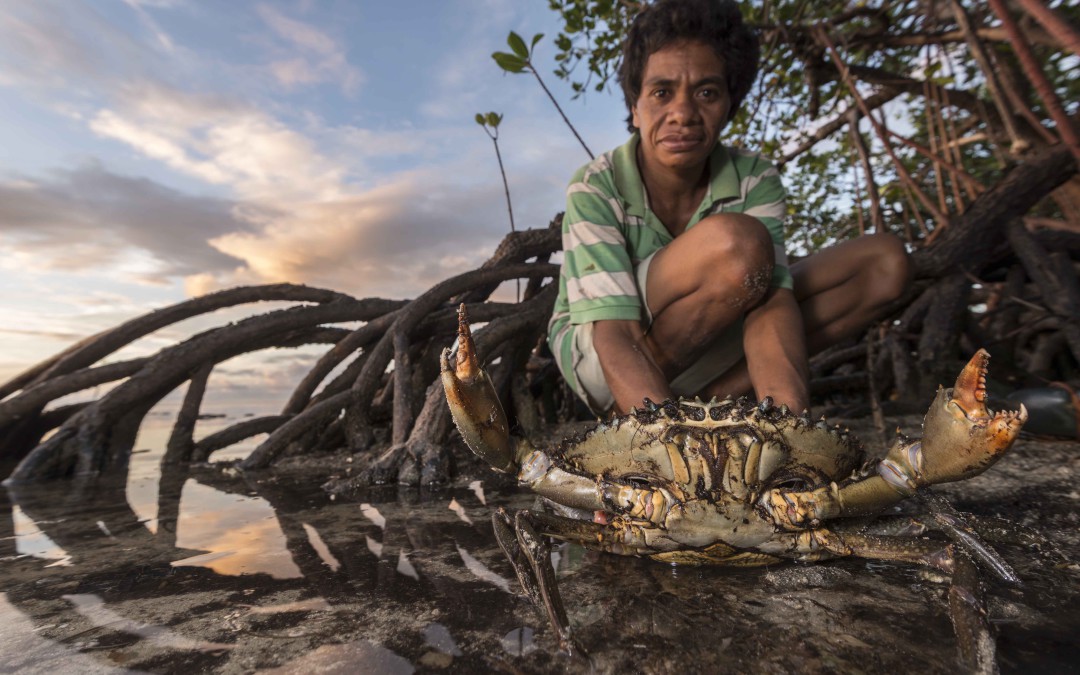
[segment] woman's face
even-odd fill
[[[646,165],[654,169],[667,168],[681,171],[702,168],[714,148],[721,130],[727,122],[731,104],[726,82],[724,65],[711,47],[696,41],[681,41],[650,54],[644,69],[641,93],[632,110],[632,123],[640,130],[642,155]]]

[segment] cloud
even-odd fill
[[[231,392],[235,393],[246,392],[259,389],[277,392],[279,398],[284,402],[284,393],[293,390],[308,373],[317,361],[330,346],[326,345],[314,345],[300,348],[264,350],[258,353],[241,355],[220,364],[214,369],[213,382],[219,393]]]
[[[185,4],[185,0],[124,0],[127,4],[133,7],[141,8],[172,9]]]
[[[356,88],[363,74],[349,63],[343,42],[330,32],[300,20],[270,5],[256,5],[255,38],[248,36],[248,65],[213,63],[173,43],[149,13],[174,7],[169,1],[127,0],[136,20],[148,28],[141,43],[84,5],[65,13],[57,3],[0,17],[0,43],[11,34],[24,41],[16,46],[30,50],[39,40],[55,51],[43,60],[63,73],[50,94],[61,100],[82,71],[93,77],[92,98],[72,97],[72,115],[99,137],[112,140],[183,175],[202,181],[225,199],[186,194],[152,181],[122,177],[94,163],[43,177],[0,179],[0,237],[10,253],[55,270],[93,270],[150,283],[183,282],[189,295],[234,285],[288,281],[331,287],[359,295],[414,296],[436,282],[482,263],[506,228],[505,200],[489,142],[472,122],[472,108],[438,128],[376,130],[347,125],[327,126],[311,111],[261,105],[237,74],[272,76],[280,86],[299,87],[334,81]],[[551,163],[567,143],[523,126],[520,114],[506,128],[540,149],[540,156],[513,151],[515,138],[505,140],[519,226],[543,226],[560,205],[564,170]],[[438,88],[462,90],[460,74],[494,67],[470,17],[456,17],[466,52],[456,72],[445,72]],[[34,67],[31,58],[16,59],[13,48],[0,45],[0,69],[15,61]],[[424,170],[401,173],[401,158],[422,159]],[[116,44],[101,43],[83,25],[95,28]],[[222,77],[200,92],[214,67]],[[446,109],[459,110],[468,103],[454,98]],[[509,3],[498,1],[494,9],[509,13]]]
[[[117,102],[121,110],[101,110],[90,124],[97,134],[121,141],[185,174],[228,188],[236,197],[228,212],[237,227],[211,233],[208,244],[236,265],[211,265],[184,275],[185,291],[192,296],[231,286],[287,281],[328,287],[365,296],[411,297],[444,278],[481,263],[505,228],[506,217],[501,187],[486,139],[478,132],[468,152],[449,161],[432,158],[429,169],[380,175],[363,170],[366,161],[413,155],[439,155],[446,140],[461,130],[402,130],[383,134],[352,126],[326,127],[311,119],[305,135],[261,111],[222,97],[189,94],[157,83],[143,82],[127,86]],[[549,186],[550,178],[535,176],[525,184]],[[533,164],[525,171],[540,172],[550,155]],[[544,223],[558,203],[542,206]],[[531,194],[517,196],[528,208]],[[334,148],[334,157],[322,153],[321,147]],[[549,153],[556,146],[543,142]],[[468,120],[464,127],[475,132]]]
[[[207,240],[226,233],[248,230],[250,222],[235,215],[236,204],[230,201],[186,195],[145,179],[120,176],[92,163],[73,170],[58,171],[45,178],[17,177],[0,183],[0,237],[9,256],[27,256],[39,267],[69,271],[106,270],[126,267],[131,275],[147,282],[164,283],[172,277],[233,268],[240,261],[208,245]]]
[[[126,85],[117,100],[117,109],[102,109],[91,119],[90,128],[99,135],[126,143],[139,152],[164,163],[176,170],[216,185],[228,186],[241,198],[269,201],[287,201],[299,198],[327,199],[338,196],[345,167],[323,156],[310,139],[255,107],[222,96],[189,93],[169,87],[159,82],[139,81]]]
[[[481,263],[492,251],[492,244],[505,226],[505,215],[501,209],[501,189],[496,184],[472,186],[454,184],[450,178],[428,173],[413,173],[368,191],[335,200],[294,205],[289,211],[271,213],[256,229],[223,235],[210,242],[223,253],[243,260],[243,266],[231,271],[188,279],[188,293],[200,293],[235,284],[289,281],[333,288],[360,296],[410,297],[439,281]]]
[[[90,272],[143,283],[166,284],[183,277],[188,296],[232,286],[287,281],[337,289],[357,296],[414,297],[442,279],[480,265],[507,228],[502,189],[498,182],[465,183],[462,169],[405,173],[373,189],[343,194],[334,199],[297,201],[275,205],[252,200],[229,200],[185,194],[146,179],[121,176],[93,164],[39,178],[16,177],[0,182],[0,241],[7,252],[6,266],[24,264],[40,271]],[[526,221],[530,203],[525,199],[518,218]],[[116,306],[116,298],[108,298],[97,304]],[[551,214],[540,204],[544,219]]]
[[[0,84],[23,86],[35,90],[52,87],[70,89],[69,94],[88,93],[98,84],[145,72],[149,64],[157,61],[155,52],[112,24],[87,4],[39,0],[34,2],[6,3],[0,15]]]
[[[343,91],[348,95],[355,95],[364,79],[362,71],[348,62],[344,49],[337,41],[313,26],[286,16],[269,5],[262,4],[257,7],[257,12],[266,24],[285,44],[275,51],[291,56],[274,59],[269,65],[270,72],[279,83],[288,89],[326,82],[340,82]]]
[[[170,9],[174,4],[170,2],[158,2],[143,0],[125,0],[126,4],[134,11],[141,21],[154,36],[156,40],[163,49],[168,52],[174,52],[175,46],[171,38],[152,17],[146,8],[151,7],[161,9]]]
[[[362,162],[367,159],[391,157],[401,157],[420,154],[430,154],[441,149],[449,135],[446,129],[434,129],[375,130],[348,126],[329,129],[321,132],[352,158],[353,162]]]
[[[63,340],[73,342],[86,336],[81,332],[72,332],[56,330],[42,330],[22,329],[4,328],[0,327],[0,333],[37,338],[43,338]]]
[[[230,91],[258,98],[276,93],[267,89],[290,91],[312,85],[331,84],[350,96],[356,95],[366,78],[362,70],[350,63],[344,43],[265,4],[254,7],[258,17],[249,18],[244,25],[259,26],[253,33],[236,37],[248,46],[248,63],[222,61],[211,52],[189,48],[169,34],[153,16],[153,12],[175,9],[187,4],[165,0],[125,0],[128,9],[144,30],[133,31],[118,19],[116,11],[99,10],[90,3],[74,3],[55,0],[34,1],[5,3],[0,15],[0,86],[20,87],[38,97],[84,106],[107,101],[130,82],[149,80],[186,88],[219,86],[223,79],[231,81]]]
[[[375,12],[331,10],[318,3],[191,3],[184,0],[126,0],[103,3],[0,0],[0,96],[15,96],[21,110],[41,109],[40,129],[56,128],[56,137],[41,135],[49,151],[31,159],[14,155],[0,173],[0,266],[7,332],[0,331],[6,363],[32,363],[71,340],[189,296],[234,285],[290,281],[337,289],[362,297],[415,297],[443,279],[480,265],[507,229],[505,202],[491,144],[471,119],[494,89],[525,106],[517,93],[533,85],[527,78],[500,78],[489,57],[494,44],[483,25],[496,25],[501,36],[521,7],[511,0],[473,0],[450,8],[438,26],[417,25],[414,50],[390,59],[370,37],[398,40],[374,23],[358,23]],[[503,148],[519,227],[543,226],[558,207],[567,169],[551,158],[570,155],[562,138],[523,124],[527,117],[510,108]],[[262,305],[216,313],[161,330],[124,353],[147,354],[205,327],[268,309]],[[367,94],[365,74],[356,64],[395,70],[390,85],[379,79],[379,100],[343,103],[341,95]],[[279,364],[288,383],[308,366],[308,356]],[[253,378],[240,362],[224,367],[221,380]],[[416,114],[416,105],[429,97],[438,123]],[[150,167],[153,179],[121,175]],[[542,148],[541,156],[519,151],[526,142]],[[49,172],[37,167],[61,164],[66,169]],[[268,381],[252,381],[255,390],[266,389]],[[448,67],[435,82],[433,69]]]

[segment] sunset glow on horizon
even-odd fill
[[[491,142],[474,121],[474,114],[494,110],[506,115],[499,133],[518,227],[543,227],[563,206],[566,181],[587,157],[530,75],[504,76],[489,55],[504,48],[507,32],[548,34],[536,49],[541,71],[580,132],[596,152],[621,143],[625,134],[621,98],[609,93],[571,101],[569,87],[552,76],[556,19],[545,3],[486,0],[387,3],[306,1],[213,3],[194,0],[85,0],[80,2],[0,0],[0,240],[2,244],[0,294],[5,320],[0,328],[0,380],[5,380],[84,337],[188,297],[238,285],[293,282],[338,290],[359,297],[413,297],[440,280],[480,265],[509,228],[501,181]],[[138,344],[126,357],[149,354],[192,333],[266,308],[249,308],[163,330]],[[269,384],[232,378],[236,391]],[[297,353],[298,367],[309,365],[313,354]],[[228,386],[229,369],[214,375]]]

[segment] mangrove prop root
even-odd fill
[[[365,481],[432,484],[446,480],[453,465],[447,443],[454,432],[436,381],[438,351],[454,342],[457,303],[466,302],[485,352],[503,357],[493,375],[505,396],[513,375],[526,375],[536,391],[551,391],[550,376],[557,373],[542,339],[557,287],[558,266],[549,262],[561,245],[558,217],[548,228],[510,233],[482,266],[441,282],[413,300],[358,299],[330,290],[285,284],[230,289],[163,308],[87,338],[0,386],[0,458],[20,462],[10,478],[15,483],[63,476],[109,474],[125,469],[141,419],[156,402],[180,386],[187,390],[168,443],[166,462],[204,462],[217,450],[267,435],[239,465],[245,470],[267,468],[283,457],[338,450],[372,455]],[[999,343],[1020,372],[1027,368],[1063,381],[1078,374],[1076,260],[1080,255],[1080,233],[1023,230],[1020,219],[999,203],[1009,191],[987,190],[932,244],[911,253],[917,277],[903,304],[881,329],[873,363],[868,360],[865,338],[853,340],[813,357],[811,389],[816,397],[863,397],[871,381],[885,401],[920,395],[938,367],[955,357],[961,340],[983,340],[992,351]],[[217,364],[241,354],[305,344],[331,345],[297,384],[276,415],[247,419],[199,440],[195,428]],[[112,354],[154,331],[220,309],[264,301],[294,304],[200,333],[147,357],[116,361]],[[1004,182],[1018,188],[1052,174],[1055,181],[1076,169],[1052,147],[1018,165]],[[525,298],[518,302],[500,302],[491,297],[501,283],[526,278]],[[574,406],[546,403],[543,422],[566,421]],[[95,400],[57,406],[58,398],[112,386]],[[983,317],[972,313],[979,302],[987,303]],[[980,285],[981,278],[1009,280]]]

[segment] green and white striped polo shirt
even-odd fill
[[[581,393],[573,371],[572,349],[575,326],[600,320],[641,320],[641,302],[634,275],[635,266],[674,239],[648,205],[646,192],[635,159],[640,136],[635,133],[627,143],[602,155],[576,172],[567,190],[567,205],[562,225],[563,253],[559,292],[549,326],[548,340],[559,366],[572,388]],[[793,285],[784,249],[785,192],[777,169],[760,155],[718,144],[710,158],[710,184],[702,203],[687,225],[687,230],[708,215],[727,212],[744,213],[758,218],[767,227],[776,248],[776,264],[770,286],[790,289]]]

